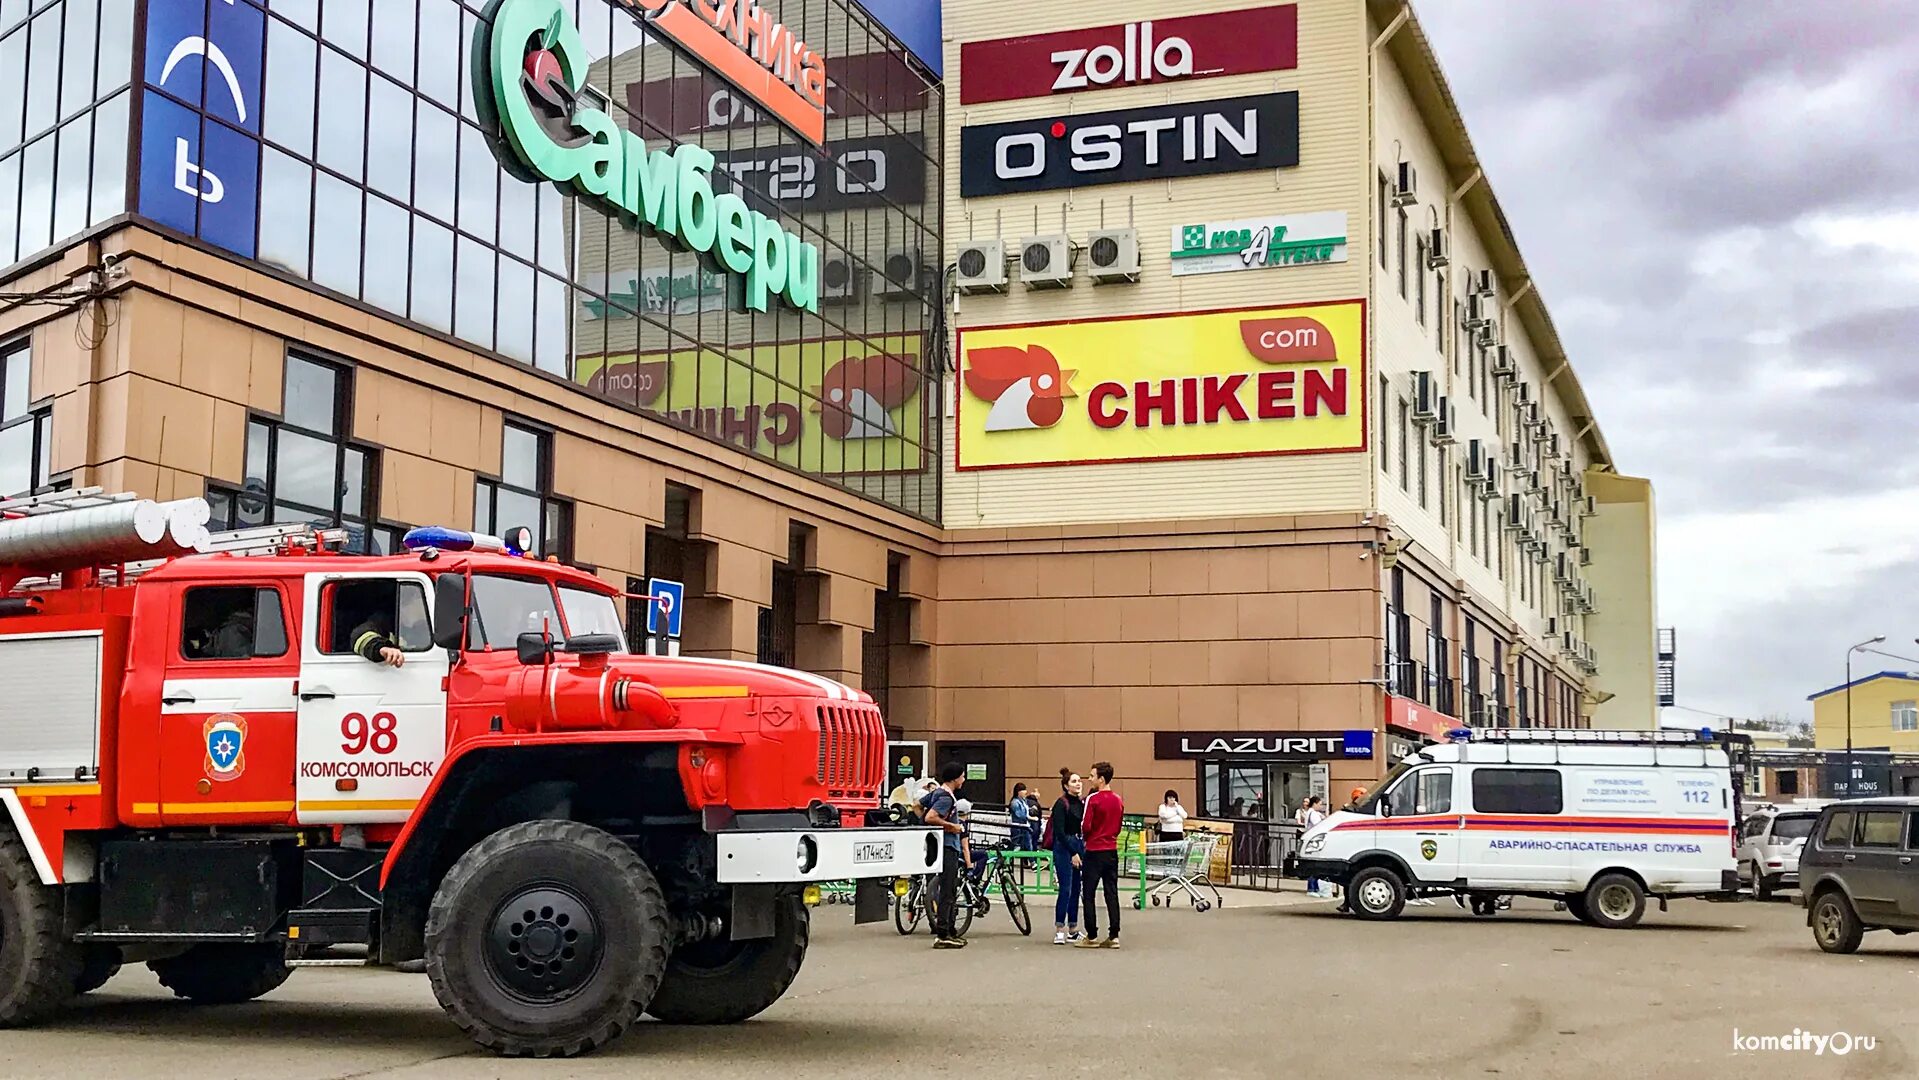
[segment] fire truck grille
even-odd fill
[[[877,708],[870,705],[822,706],[817,709],[820,733],[816,780],[826,787],[828,798],[877,797],[882,781],[884,768],[885,728]]]

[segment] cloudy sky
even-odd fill
[[[1811,716],[1805,694],[1842,681],[1847,645],[1883,633],[1891,651],[1919,658],[1919,415],[1919,55],[1919,21],[1910,2],[1796,2],[1415,0],[1487,169],[1623,472],[1651,476],[1658,496],[1660,622],[1679,631],[1678,703],[1718,714]],[[1919,669],[1919,664],[1865,654],[1854,670]]]

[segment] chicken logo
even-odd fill
[[[916,393],[917,379],[910,359],[883,352],[864,357],[846,357],[825,370],[821,385],[812,389],[816,399],[811,410],[820,414],[820,427],[828,436],[841,441],[899,436],[900,430],[890,412],[906,404]]]
[[[1038,430],[1055,426],[1064,415],[1065,399],[1078,396],[1071,383],[1076,371],[1062,368],[1052,353],[1043,347],[1035,345],[1022,348],[1009,346],[978,348],[968,352],[964,383],[974,396],[993,403],[984,422],[984,431]]]

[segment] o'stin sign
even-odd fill
[[[745,276],[747,306],[766,312],[770,296],[802,311],[817,312],[820,254],[816,246],[801,239],[733,193],[715,194],[711,174],[715,155],[698,146],[684,143],[671,150],[650,150],[639,136],[620,127],[605,111],[585,105],[580,96],[590,61],[584,42],[560,0],[498,0],[485,56],[494,108],[504,142],[537,177],[565,185],[618,211],[634,228],[648,227],[710,257],[727,270]]]

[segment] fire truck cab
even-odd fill
[[[92,494],[1,504],[0,613],[0,1026],[29,1022],[105,982],[124,962],[145,962],[176,995],[209,1005],[247,1000],[276,988],[300,965],[358,963],[423,967],[448,1015],[477,1042],[503,1054],[577,1055],[614,1038],[644,1012],[669,1022],[736,1023],[772,1005],[793,981],[806,953],[813,882],[855,879],[857,919],[883,919],[895,878],[937,868],[938,836],[883,809],[885,723],[869,696],[835,681],[788,669],[720,660],[632,655],[624,644],[614,587],[578,569],[514,554],[500,540],[444,530],[414,530],[406,554],[372,557],[334,554],[329,535],[286,526],[211,538],[176,527],[152,542],[154,512],[205,522],[205,510]]]

